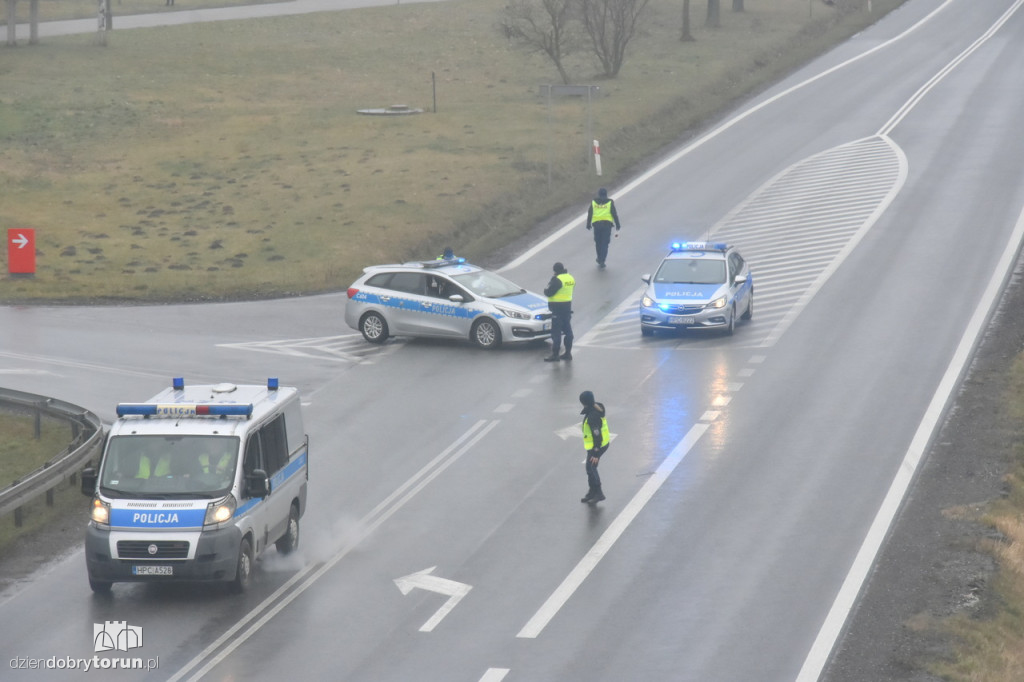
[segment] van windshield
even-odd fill
[[[230,491],[234,478],[240,443],[238,437],[197,435],[133,435],[112,437],[108,444],[102,467],[100,487],[102,493],[111,497],[184,498],[201,498],[221,496]]]

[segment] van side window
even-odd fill
[[[245,449],[245,453],[243,466],[245,475],[249,475],[258,469],[266,470],[259,437],[259,433],[252,433],[247,439]]]
[[[268,474],[272,476],[277,472],[284,468],[288,461],[289,457],[285,427],[285,419],[283,414],[278,416],[261,428],[259,432],[265,468]]]

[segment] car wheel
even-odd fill
[[[745,312],[741,318],[745,320],[749,320],[752,318],[754,307],[754,293],[755,292],[751,291],[748,297],[748,303],[747,308]]]
[[[641,332],[642,336],[646,337],[650,337],[654,335],[654,329],[648,328],[650,327],[641,326]]]
[[[500,328],[496,322],[489,318],[484,318],[475,322],[472,327],[470,335],[471,341],[480,348],[487,350],[495,349],[500,346],[502,341]]]
[[[276,541],[275,545],[278,552],[284,555],[289,554],[297,548],[299,543],[299,515],[297,506],[294,503],[291,507],[286,533]]]
[[[725,334],[731,336],[734,334],[736,321],[736,314],[735,305],[733,305],[730,310],[729,319],[728,318]]]
[[[388,325],[385,319],[379,314],[375,312],[368,312],[360,319],[360,330],[365,340],[371,343],[381,344],[385,342],[389,334]]]
[[[89,582],[90,587],[95,594],[110,594],[112,587],[112,582],[108,581],[96,580],[90,577]]]
[[[251,585],[253,569],[253,559],[251,543],[248,536],[241,541],[240,545],[235,578],[231,583],[232,591],[239,593],[244,593]]]

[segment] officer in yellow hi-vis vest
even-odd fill
[[[595,503],[605,499],[598,470],[600,458],[607,450],[610,439],[610,434],[604,404],[595,401],[594,393],[590,390],[581,392],[579,399],[583,407],[581,414],[583,418],[582,426],[584,446],[587,452],[585,465],[589,488],[587,494],[581,499],[581,503]]]
[[[611,236],[612,227],[614,227],[617,237],[621,226],[614,201],[608,197],[606,188],[600,188],[596,198],[591,202],[586,225],[587,230],[593,230],[598,267],[604,268]]]
[[[574,337],[571,325],[571,306],[575,282],[573,276],[567,272],[562,262],[556,262],[553,267],[554,275],[544,290],[544,294],[548,299],[548,306],[552,314],[552,322],[551,335],[552,347],[551,354],[543,359],[547,362],[556,362],[560,360],[572,361],[571,351]],[[565,354],[558,355],[564,337]]]

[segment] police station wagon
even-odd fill
[[[545,298],[522,288],[497,274],[466,262],[462,257],[400,264],[371,266],[364,269],[364,274],[348,288],[345,315],[346,324],[360,331],[368,343],[383,343],[390,336],[410,336],[467,338],[479,348],[494,349],[504,343],[543,339],[550,336],[551,314]]]
[[[722,330],[730,336],[734,331],[737,318],[750,319],[753,313],[754,297],[753,275],[748,265],[734,246],[718,242],[678,242],[673,245],[654,275],[646,274],[641,277],[647,285],[640,303],[641,333],[648,337],[659,329],[709,328]]]
[[[90,586],[97,592],[109,592],[114,581],[223,581],[242,592],[249,586],[256,559],[273,543],[281,554],[293,551],[299,542],[299,520],[306,508],[308,439],[304,432],[298,390],[280,386],[276,378],[269,379],[266,386],[223,384],[185,386],[182,378],[175,378],[171,386],[144,403],[124,403],[117,405],[117,419],[111,426],[98,469],[90,468],[82,472],[82,492],[92,497],[91,518],[86,531],[85,556]]]

